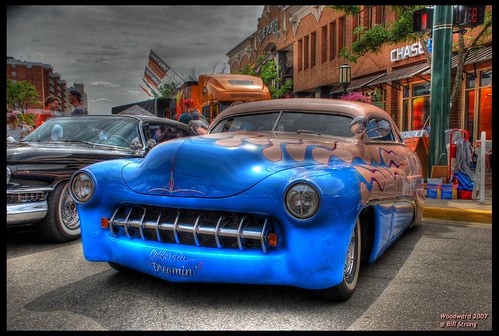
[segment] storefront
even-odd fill
[[[338,68],[347,62],[339,56],[342,47],[351,45],[355,38],[353,30],[361,24],[370,27],[376,24],[386,25],[395,20],[396,15],[389,6],[372,6],[360,14],[351,16],[319,6],[296,6],[279,5],[275,6],[265,6],[255,32],[228,53],[231,72],[236,73],[247,65],[254,64],[262,54],[268,55],[267,59],[274,59],[280,66],[280,71],[285,71],[293,77],[294,97],[341,97],[344,93],[344,89],[339,83]],[[377,97],[377,103],[390,113],[397,123],[401,131],[421,130],[428,126],[430,105],[431,71],[422,46],[417,42],[408,44],[402,43],[382,47],[381,51],[375,54],[369,53],[359,58],[356,63],[348,63],[351,68],[351,83],[345,88],[349,92],[353,91]],[[481,131],[485,131],[487,139],[492,140],[492,37],[490,36],[474,51],[470,53],[463,67],[462,82],[457,98],[450,111],[450,128],[466,129],[470,135],[470,141],[475,141],[480,138]],[[457,65],[457,56],[453,56],[451,85],[454,85],[455,70]],[[465,32],[468,40],[478,29],[474,32]]]

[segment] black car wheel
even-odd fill
[[[341,283],[333,287],[317,291],[318,295],[326,299],[339,302],[347,300],[351,297],[357,286],[361,260],[361,230],[360,221],[357,220],[352,236],[349,243],[349,247],[344,265],[344,271],[343,278]]]
[[[81,235],[80,222],[75,203],[70,196],[69,191],[69,186],[68,182],[61,182],[48,197],[48,207],[49,209],[46,217],[41,221],[35,224],[35,228],[41,237],[49,241],[59,243],[66,242],[78,239]]]

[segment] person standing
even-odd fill
[[[44,108],[41,113],[38,114],[36,122],[36,128],[43,124],[46,120],[55,116],[56,116],[59,105],[59,99],[51,95],[45,101]]]
[[[193,121],[193,117],[191,113],[191,112],[194,108],[194,100],[190,98],[188,99],[184,99],[183,102],[184,107],[184,111],[179,117],[178,121],[188,124],[192,119]]]
[[[83,115],[87,114],[87,112],[83,106],[81,104],[81,93],[77,90],[72,88],[69,92],[69,99],[70,103],[74,106],[74,110],[71,113],[71,115]]]
[[[7,126],[6,130],[7,134],[7,139],[9,142],[18,141],[22,139],[27,133],[25,129],[23,129],[19,123],[18,117],[13,114],[9,114],[7,117]]]

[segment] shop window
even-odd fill
[[[429,124],[430,96],[430,90],[431,86],[430,82],[413,83],[411,87],[403,87],[402,119],[401,131],[419,130],[427,128]]]
[[[473,74],[467,74],[465,81],[464,106],[464,117],[463,124],[469,134],[469,140],[473,143],[480,138],[482,131],[486,132],[487,141],[492,139],[492,70],[490,69],[479,71],[478,78]]]

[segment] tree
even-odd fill
[[[172,82],[161,84],[158,88],[158,92],[160,93],[153,92],[153,96],[158,99],[159,98],[164,98],[166,99],[171,98],[175,95],[179,88],[178,84],[171,81]]]
[[[293,91],[293,81],[288,78],[284,80],[276,74],[281,73],[281,67],[277,67],[274,59],[270,59],[265,55],[261,55],[254,64],[248,65],[239,72],[242,74],[247,74],[257,76],[261,78],[265,84],[269,89],[273,98],[275,99],[283,97],[287,93]]]
[[[39,95],[34,85],[26,81],[17,81],[15,82],[7,78],[7,102],[8,108],[13,109],[20,108],[22,113],[28,110],[31,105],[39,105],[44,104],[38,100]]]
[[[350,48],[345,47],[340,52],[340,56],[356,64],[358,58],[369,52],[374,53],[379,53],[383,45],[404,42],[412,42],[419,41],[424,51],[425,56],[429,66],[431,66],[431,54],[428,49],[428,40],[432,32],[427,32],[419,33],[413,32],[412,19],[413,13],[417,10],[428,6],[402,5],[404,6],[391,6],[392,10],[396,12],[396,21],[385,26],[381,25],[375,25],[370,29],[364,26],[357,27],[354,32],[357,36],[356,41],[352,43]],[[458,50],[458,61],[454,83],[451,94],[451,108],[457,99],[459,93],[462,80],[463,66],[471,52],[475,51],[479,42],[492,34],[492,12],[487,12],[485,19],[484,24],[479,27],[472,29],[480,29],[477,35],[468,40],[469,44],[466,47],[465,38],[466,30],[462,28],[459,32],[458,44],[453,46],[453,51]],[[376,5],[364,6],[338,6],[330,5],[324,7],[331,10],[343,12],[347,15],[352,15],[359,14],[363,11]]]

